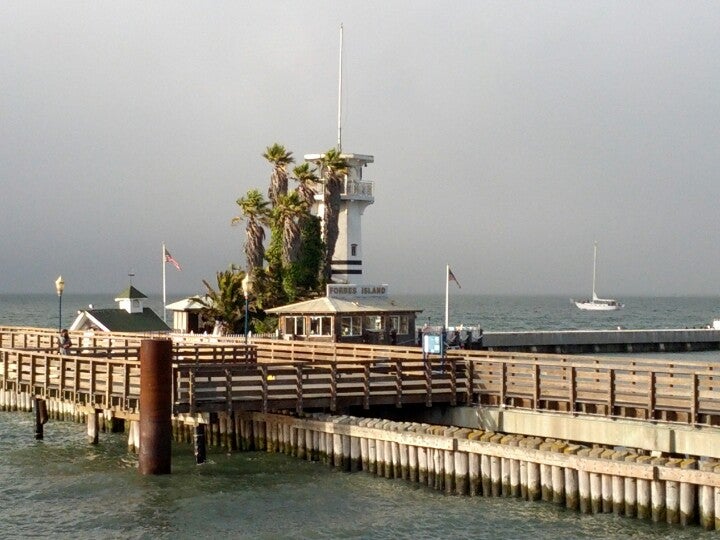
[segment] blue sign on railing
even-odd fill
[[[422,344],[423,346],[423,353],[428,354],[442,354],[442,342],[441,335],[437,334],[423,334]]]

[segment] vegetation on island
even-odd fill
[[[291,175],[288,169],[294,161],[293,154],[277,143],[267,148],[262,155],[272,167],[266,201],[259,189],[252,189],[236,201],[240,213],[231,219],[231,225],[245,224],[244,252],[247,266],[232,265],[228,270],[217,272],[215,287],[204,280],[207,296],[198,299],[204,306],[202,315],[205,320],[220,327],[224,333],[243,333],[245,325],[245,295],[242,282],[247,278],[250,285],[248,299],[250,331],[263,333],[274,331],[278,320],[265,314],[266,309],[311,298],[322,295],[331,276],[331,264],[339,231],[338,221],[344,177],[348,169],[347,164],[337,149],[330,149],[320,158],[317,171],[308,161],[293,168]],[[324,216],[312,215],[317,193],[322,195]],[[296,181],[296,187],[289,192],[289,179]]]

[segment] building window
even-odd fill
[[[304,316],[285,316],[285,334],[292,335],[305,335],[305,331]]]
[[[389,329],[395,329],[399,335],[400,334],[407,335],[409,332],[409,317],[407,316],[394,315],[389,317]]]
[[[357,256],[357,244],[351,244],[351,256]]]
[[[358,336],[362,334],[362,316],[343,316],[341,319],[341,336]]]
[[[332,334],[332,318],[327,316],[310,316],[310,331],[309,335],[314,336],[312,335],[331,336]]]
[[[364,329],[370,331],[378,331],[382,330],[382,318],[379,316],[365,316],[364,319]]]

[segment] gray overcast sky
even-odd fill
[[[243,261],[244,228],[229,226],[238,209],[234,201],[255,186],[266,193],[270,168],[261,155],[267,145],[280,141],[298,157],[327,150],[336,143],[339,24],[345,25],[343,151],[375,155],[364,177],[375,182],[376,202],[365,211],[363,226],[365,283],[389,283],[393,293],[444,292],[444,265],[449,262],[466,294],[590,294],[593,240],[599,241],[598,290],[601,296],[717,294],[720,263],[720,181],[720,2],[606,1],[380,1],[144,2],[3,0],[0,9],[0,292],[53,292],[56,275],[63,274],[68,292],[117,292],[126,286],[131,268],[136,274],[133,283],[149,295],[162,289],[161,244],[184,266],[181,273],[167,266],[168,291],[172,294],[203,292],[202,278],[215,283],[215,272]]]

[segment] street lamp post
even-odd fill
[[[58,295],[59,300],[58,323],[58,330],[61,331],[62,319],[62,296],[64,289],[65,283],[62,277],[63,276],[59,276],[55,282],[56,291]]]
[[[244,296],[245,302],[244,332],[245,339],[245,343],[248,344],[249,320],[249,295],[251,291],[251,281],[249,275],[246,274],[242,281],[242,288]]]

